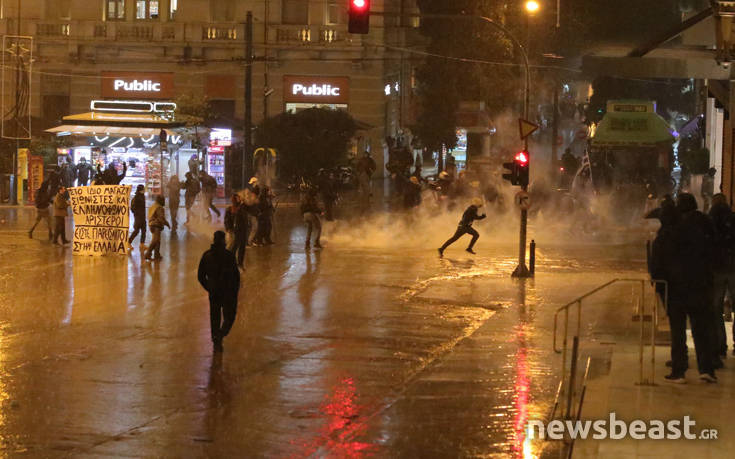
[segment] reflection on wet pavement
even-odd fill
[[[0,209],[4,222],[0,228],[0,407],[0,444],[7,455],[23,452],[36,456],[232,457],[255,456],[280,457],[414,457],[477,456],[538,457],[544,445],[532,443],[524,437],[525,422],[545,416],[554,395],[558,361],[549,348],[553,310],[580,292],[622,272],[643,270],[641,242],[605,247],[541,247],[537,279],[517,282],[508,276],[515,266],[515,245],[480,240],[478,257],[450,254],[438,260],[434,247],[362,248],[334,243],[321,252],[302,252],[304,233],[291,213],[280,215],[278,245],[248,250],[237,321],[221,355],[212,356],[207,301],[194,276],[199,257],[209,244],[209,234],[164,234],[162,263],[145,263],[137,250],[126,258],[72,258],[69,251],[26,237],[29,212]]]

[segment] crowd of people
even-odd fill
[[[735,296],[735,216],[723,193],[712,196],[712,205],[707,214],[699,211],[695,197],[689,193],[680,193],[675,201],[669,196],[665,197],[660,206],[652,211],[647,217],[660,219],[661,226],[652,245],[649,260],[649,269],[652,279],[667,282],[657,284],[657,289],[662,299],[667,296],[663,293],[668,289],[667,313],[671,331],[671,360],[666,364],[672,368],[665,380],[675,383],[686,383],[685,374],[688,369],[688,350],[686,342],[687,318],[690,322],[700,380],[712,383],[717,382],[716,370],[723,367],[723,360],[727,354],[727,343],[724,318],[726,295]]]

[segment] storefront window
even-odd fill
[[[107,0],[106,18],[109,20],[120,20],[125,18],[125,0]]]
[[[284,24],[301,25],[305,25],[309,23],[308,2],[303,0],[282,0],[282,21]]]
[[[136,0],[136,19],[142,20],[149,19],[157,19],[159,16],[159,0]]]
[[[330,25],[337,24],[342,24],[346,22],[345,19],[346,14],[343,3],[338,0],[327,0],[326,23]]]

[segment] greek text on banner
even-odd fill
[[[73,254],[78,255],[88,255],[99,256],[109,254],[125,254],[129,225],[129,202],[131,190],[131,186],[110,185],[68,188],[74,219],[74,241]]]

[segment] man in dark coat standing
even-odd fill
[[[698,210],[694,196],[688,193],[680,193],[676,208],[679,218],[674,228],[666,262],[668,266],[663,277],[669,284],[669,295],[668,314],[670,322],[672,343],[671,348],[672,372],[665,378],[670,382],[685,383],[685,373],[687,369],[686,327],[687,317],[690,321],[699,371],[701,380],[712,383],[717,382],[712,354],[713,322],[712,302],[713,272],[712,259],[713,253],[714,229],[710,220]]]
[[[229,332],[233,325],[236,317],[238,295],[240,284],[240,276],[235,255],[226,248],[224,231],[216,231],[214,235],[214,240],[210,250],[204,253],[201,259],[198,270],[198,281],[209,294],[210,306],[211,336],[215,352],[221,352],[223,348],[222,341]]]

